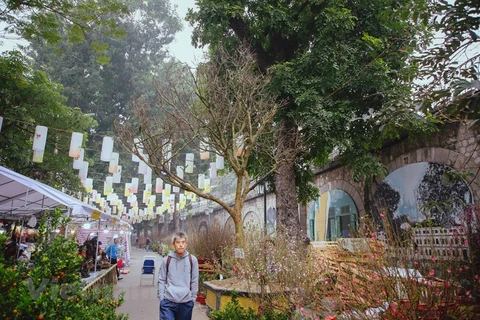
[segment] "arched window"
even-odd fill
[[[320,198],[316,200],[310,211],[309,220],[309,235],[312,240],[317,241],[334,241],[339,238],[347,238],[352,236],[352,232],[358,227],[358,211],[351,197],[345,191],[338,189],[334,189],[324,193]]]

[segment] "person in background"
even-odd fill
[[[138,236],[135,241],[135,245],[137,249],[138,248],[139,240]]]
[[[186,251],[187,243],[187,235],[183,232],[176,232],[172,238],[172,243],[174,247],[175,251],[170,251],[168,255],[163,258],[159,269],[158,290],[158,297],[160,301],[160,320],[191,320],[193,311],[194,303],[198,292],[199,276],[198,259]]]
[[[117,264],[118,254],[118,248],[119,238],[115,238],[114,241],[114,243],[110,244],[105,251],[110,261],[110,264],[115,264],[116,268],[117,278],[119,280],[123,279],[120,276]]]
[[[28,256],[25,254],[24,249],[20,249],[18,255],[17,261],[24,261],[28,262],[29,260]]]
[[[145,249],[148,253],[149,249],[149,248],[151,241],[149,237],[147,237],[146,242],[146,247]]]

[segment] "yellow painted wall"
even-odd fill
[[[226,293],[224,294],[219,293],[207,287],[206,298],[206,305],[213,310],[222,310],[231,300],[231,295]],[[251,298],[243,296],[238,296],[238,300],[240,305],[246,310],[248,310],[248,308],[252,308],[256,313],[258,310],[258,304],[254,302]],[[217,296],[220,295],[220,303],[217,307]]]
[[[327,211],[328,192],[326,192],[321,195],[319,203],[319,207],[315,213],[315,241],[325,241],[326,239],[326,224],[327,214],[326,209]]]

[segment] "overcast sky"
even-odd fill
[[[184,25],[184,31],[177,33],[176,38],[173,43],[169,47],[170,53],[177,59],[190,65],[196,65],[203,58],[203,53],[201,49],[195,49],[191,44],[191,39],[192,29],[189,24],[184,19],[188,9],[195,7],[195,0],[170,0],[173,6],[177,6],[176,10]]]

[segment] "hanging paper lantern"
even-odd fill
[[[223,170],[224,168],[224,157],[219,155],[217,155],[216,158],[215,162],[216,166],[216,169],[219,170]]]
[[[93,180],[92,178],[88,178],[86,179],[85,180],[85,188],[87,192],[87,193],[91,193],[93,189]]]
[[[80,170],[79,171],[79,177],[81,181],[83,181],[87,179],[88,171],[89,167],[89,163],[87,161],[83,161],[82,164],[83,164]]]
[[[132,194],[131,189],[131,185],[133,184],[129,183],[125,183],[124,196],[126,197],[130,197]]]
[[[167,192],[165,188],[162,192],[162,202],[164,202],[168,201],[169,197],[169,193],[167,196]]]
[[[144,184],[151,184],[152,180],[152,169],[149,167],[147,167],[147,171],[145,175],[144,173],[144,180]]]
[[[200,142],[200,159],[203,160],[208,160],[209,158],[209,147],[208,143],[201,141]]]
[[[131,185],[131,191],[134,195],[135,194],[138,192],[138,185],[139,181],[138,180],[140,179],[136,178],[132,178]]]
[[[0,117],[0,133],[2,128],[3,122],[3,117]]]
[[[113,187],[112,185],[113,181],[113,177],[111,176],[107,176],[104,185],[104,193],[103,193],[105,196],[108,195],[113,192]]]
[[[215,179],[217,177],[217,173],[216,164],[217,163],[213,162],[211,163],[210,164],[209,175],[210,179]]]
[[[165,190],[166,192],[167,197],[170,197],[171,193],[171,187],[173,187],[169,184],[165,184],[164,192]]]
[[[150,197],[152,192],[152,184],[145,184],[145,190],[148,194],[148,197]]]
[[[111,159],[110,157],[108,172],[111,173],[116,173],[118,170],[119,158],[119,154],[115,152],[112,152],[111,155]]]
[[[210,191],[210,179],[204,179],[204,191],[207,193],[211,192]]]
[[[194,161],[194,154],[192,153],[188,153],[186,154],[185,167],[185,173],[193,173]]]
[[[120,183],[121,181],[122,166],[118,166],[117,168],[117,172],[113,173],[113,183]]]
[[[148,167],[147,163],[141,160],[140,159],[138,170],[138,174],[146,174],[147,172]]]
[[[163,190],[163,180],[159,178],[156,178],[156,182],[155,191],[157,193],[161,193]]]
[[[103,139],[101,154],[101,161],[105,161],[106,162],[111,160],[111,156],[113,151],[113,145],[114,143],[113,138],[106,136]]]
[[[83,139],[83,134],[81,133],[76,132],[72,132],[69,151],[69,157],[76,158],[80,157],[80,149],[82,145]]]
[[[48,128],[44,126],[36,126],[33,143],[33,145],[32,149],[36,151],[44,151],[46,143]]]
[[[38,163],[44,162],[43,161],[43,157],[45,148],[48,129],[47,127],[43,126],[36,126],[33,142],[33,146],[32,148],[34,152],[32,161]]]
[[[179,178],[182,179],[184,178],[184,172],[183,167],[179,166],[177,166],[176,169],[176,173]]]
[[[75,157],[73,161],[73,169],[75,169],[79,170],[82,168],[84,159],[84,149],[82,148],[80,148],[78,152],[78,157]]]
[[[204,189],[205,174],[204,176],[204,174],[200,174],[199,176],[198,174],[198,188],[200,189]]]
[[[156,197],[155,195],[151,195],[149,198],[148,206],[153,208],[155,206],[156,202]]]
[[[179,193],[180,190],[179,187],[174,186],[172,192],[175,193]]]

